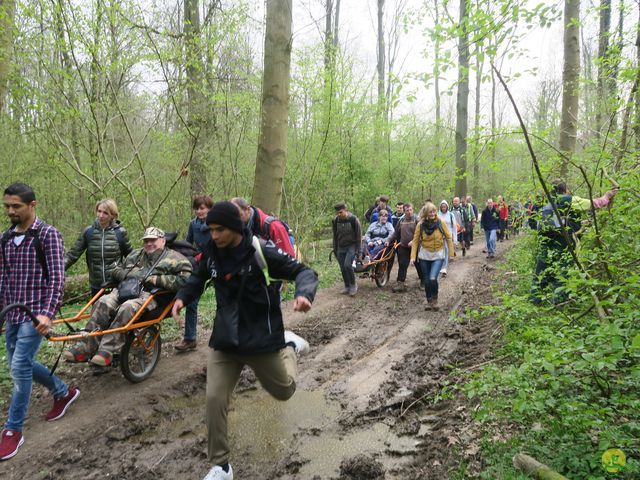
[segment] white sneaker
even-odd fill
[[[224,471],[221,466],[215,465],[208,473],[204,478],[204,480],[233,480],[233,471],[230,463],[229,465],[228,472]]]
[[[291,331],[285,330],[284,334],[285,344],[291,342],[295,344],[295,350],[297,354],[304,354],[308,352],[310,347],[308,342],[304,339]]]

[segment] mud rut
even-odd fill
[[[337,287],[320,291],[311,312],[303,316],[285,308],[286,326],[310,340],[311,352],[299,360],[298,392],[286,403],[275,402],[264,393],[249,370],[245,370],[233,399],[230,425],[235,478],[243,480],[264,479],[396,478],[445,479],[464,463],[468,475],[480,470],[479,434],[471,418],[473,406],[458,395],[436,398],[444,385],[458,382],[451,368],[473,369],[490,359],[499,330],[491,320],[460,321],[454,313],[489,302],[495,266],[507,244],[500,244],[498,258],[488,264],[478,241],[464,258],[458,256],[440,286],[440,312],[427,312],[415,272],[410,268],[407,293],[392,294],[397,264],[388,287],[379,290],[370,279],[358,279],[360,289],[355,299],[339,295]],[[96,378],[83,366],[61,365],[61,377],[81,387],[82,395],[63,420],[47,423],[40,416],[49,407],[50,398],[36,387],[25,431],[26,442],[14,459],[0,464],[2,479],[201,479],[208,470],[203,402],[205,385],[206,343],[209,332],[201,332],[197,351],[177,356],[171,345],[164,346],[160,363],[150,379],[138,385],[129,384],[117,370]]]

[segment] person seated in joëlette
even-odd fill
[[[158,228],[150,227],[145,230],[143,237],[143,247],[135,250],[127,256],[123,264],[116,267],[111,274],[113,280],[119,282],[118,287],[113,289],[110,293],[102,296],[96,303],[90,318],[85,328],[88,332],[118,328],[127,324],[151,295],[151,291],[158,288],[170,292],[177,292],[186,282],[192,271],[192,266],[189,260],[183,255],[166,247],[165,232]],[[125,336],[122,332],[93,337],[87,337],[63,353],[68,362],[82,362],[89,361],[93,364],[104,367],[111,364],[114,355],[120,351],[125,341]],[[126,298],[125,292],[125,282],[132,283],[140,283],[140,290],[135,292],[135,298]],[[155,297],[145,308],[152,310],[158,305]]]
[[[384,248],[386,242],[390,239],[394,232],[394,228],[389,220],[389,213],[385,210],[380,210],[378,220],[370,225],[364,237],[365,249],[365,255],[369,257],[372,260],[377,258]],[[365,263],[368,263],[365,256]]]

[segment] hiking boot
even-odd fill
[[[88,356],[82,353],[78,350],[74,348],[70,348],[63,353],[65,360],[70,363],[79,363],[88,361]]]
[[[204,478],[204,480],[233,480],[233,472],[231,464],[227,464],[228,471],[225,471],[222,466],[216,465],[210,470]]]
[[[69,387],[67,395],[54,400],[54,404],[52,409],[47,413],[45,417],[47,421],[53,421],[59,419],[64,416],[67,410],[72,403],[78,398],[80,394],[80,390],[73,387]]]
[[[340,294],[345,295],[349,294],[349,289],[348,287],[344,287],[340,292]]]
[[[447,275],[447,269],[441,269],[440,274],[444,277],[448,276]]]
[[[349,287],[349,293],[348,291],[349,296],[354,297],[356,294],[358,289],[357,285],[351,285],[353,286]]]
[[[426,311],[428,311],[432,310],[432,303],[431,299],[427,299],[425,303],[425,307],[424,307]]]
[[[7,460],[11,458],[17,454],[19,448],[24,442],[24,438],[21,432],[15,430],[3,429],[0,442],[0,460]]]
[[[179,353],[183,353],[191,350],[195,350],[196,348],[196,340],[189,340],[183,339],[181,343],[175,346],[175,350]]]
[[[404,292],[406,291],[406,287],[405,282],[400,282],[400,281],[392,288],[392,292],[397,293]]]
[[[431,306],[432,310],[437,311],[439,311],[440,307],[438,305],[438,300],[437,298],[433,298],[431,302]]]
[[[99,366],[104,367],[111,365],[112,360],[112,356],[109,352],[103,351],[98,351],[90,360],[91,363]]]
[[[285,344],[293,347],[296,353],[299,355],[307,353],[309,350],[309,344],[306,340],[289,330],[284,331]]]

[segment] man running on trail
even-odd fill
[[[531,290],[531,301],[535,304],[540,304],[542,300],[542,291],[550,285],[553,289],[553,303],[560,303],[566,299],[567,293],[560,289],[566,276],[571,260],[567,238],[570,242],[574,242],[573,235],[580,231],[580,214],[591,211],[592,204],[595,209],[606,207],[617,193],[617,189],[609,190],[601,198],[587,199],[570,195],[566,182],[560,179],[553,180],[553,201],[564,225],[559,224],[558,220],[550,204],[541,207],[538,213],[537,229],[538,233],[538,248]],[[563,228],[567,236],[562,232]]]
[[[283,253],[270,242],[259,240],[244,226],[235,203],[223,201],[215,204],[208,213],[206,221],[209,226],[213,242],[206,245],[198,268],[179,292],[172,311],[174,318],[178,318],[182,308],[200,295],[210,279],[215,289],[217,311],[210,341],[207,367],[206,416],[208,435],[208,459],[213,465],[204,480],[233,480],[233,470],[230,463],[230,447],[228,437],[227,412],[234,388],[245,365],[250,366],[263,387],[278,400],[288,400],[296,391],[297,356],[308,351],[309,345],[304,339],[284,329],[278,282],[270,282],[270,278],[295,280],[296,288],[293,304],[294,311],[309,311],[319,282],[316,272]]]

